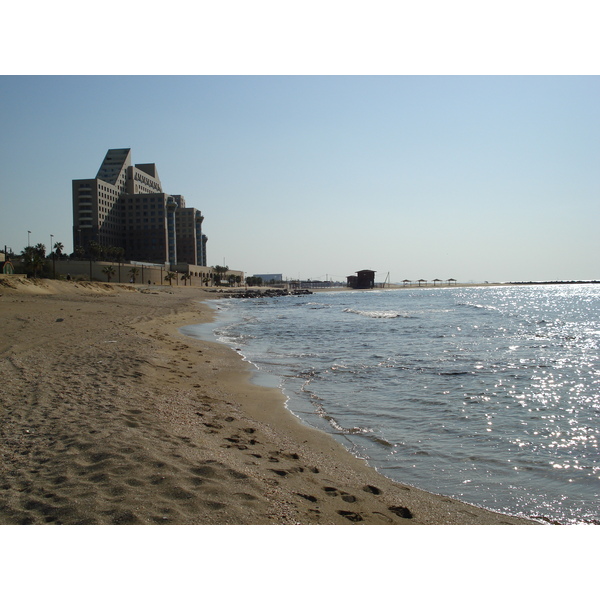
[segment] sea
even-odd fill
[[[233,298],[210,301],[218,318],[212,323],[182,328],[184,334],[226,343],[253,366],[256,384],[281,388],[289,410],[305,423],[331,434],[347,449],[392,480],[499,512],[559,524],[600,524],[600,284],[560,284],[386,289],[320,292],[309,295],[248,299]]]

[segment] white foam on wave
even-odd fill
[[[396,318],[404,316],[394,311],[364,311],[348,308],[344,309],[342,311],[372,318],[385,318],[389,319],[392,318]]]
[[[463,307],[479,309],[484,310],[497,311],[501,310],[499,308],[491,305],[480,304],[468,302],[457,302],[457,306],[463,306]]]

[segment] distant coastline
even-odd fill
[[[511,282],[490,282],[478,283],[474,282],[446,284],[448,283],[436,284],[430,283],[418,285],[410,284],[388,284],[384,287],[379,287],[379,283],[374,289],[355,289],[344,286],[318,287],[297,290],[297,292],[312,293],[357,292],[373,292],[397,290],[432,289],[446,289],[474,287],[498,287],[516,285],[551,285],[600,284],[599,280],[588,280],[574,281],[545,281]],[[285,286],[268,286],[260,287],[250,286],[246,288],[237,287],[233,288],[217,288],[205,290],[209,292],[217,292],[227,297],[260,297],[283,296],[289,293]]]
[[[518,282],[510,282],[509,285],[547,285],[570,284],[596,284],[600,283],[600,281],[596,280],[581,280],[577,281],[573,280],[571,281],[540,281]]]
[[[555,285],[562,284],[566,285],[581,284],[600,284],[600,280],[571,280],[569,281],[518,281],[496,282],[469,282],[461,283],[459,282],[450,284],[446,283],[427,283],[419,285],[415,284],[397,284],[399,283],[386,284],[385,287],[380,287],[381,284],[377,284],[373,290],[354,290],[348,287],[311,288],[311,291],[316,292],[347,291],[374,291],[404,289],[430,289],[476,287],[494,287],[514,285]]]

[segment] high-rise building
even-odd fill
[[[111,149],[107,153],[95,178],[73,180],[73,245],[88,250],[92,241],[106,247],[120,247],[124,249],[124,260],[173,265],[183,263],[206,266],[206,248],[207,238],[202,232],[203,215],[195,208],[186,208],[184,196],[164,194],[155,164],[131,164],[131,149]]]

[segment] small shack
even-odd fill
[[[355,289],[373,289],[375,286],[374,280],[376,271],[368,270],[363,270],[356,272],[356,275],[352,275],[347,277],[347,287]]]

